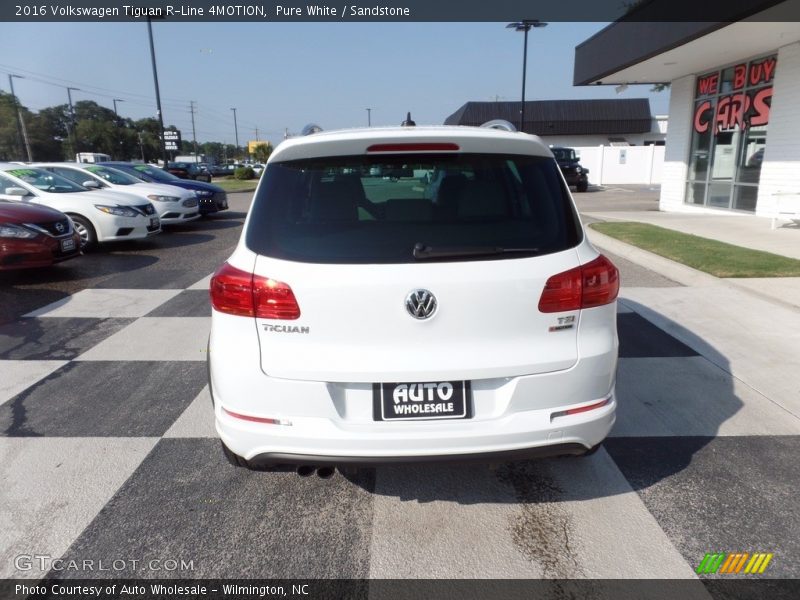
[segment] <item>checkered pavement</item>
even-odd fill
[[[183,289],[87,289],[36,310],[0,329],[0,577],[42,577],[48,569],[17,570],[14,557],[33,554],[80,560],[192,560],[192,568],[177,572],[143,571],[131,566],[110,573],[60,572],[58,576],[215,577],[516,577],[606,577],[689,578],[707,551],[766,551],[776,553],[767,575],[790,576],[800,572],[797,496],[799,420],[728,372],[716,356],[713,362],[632,310],[624,289],[619,307],[620,350],[618,423],[604,448],[590,458],[546,460],[487,466],[402,466],[368,469],[347,478],[300,478],[290,471],[256,473],[232,467],[224,460],[213,428],[211,404],[206,383],[205,351],[210,321],[206,277]],[[682,294],[675,283],[665,281],[646,292]]]

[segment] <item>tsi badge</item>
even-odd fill
[[[551,332],[573,329],[575,324],[575,315],[570,315],[572,316],[558,317],[557,324],[549,327],[548,331]]]

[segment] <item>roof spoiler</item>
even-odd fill
[[[494,119],[484,123],[479,127],[485,128],[489,128],[501,130],[511,132],[518,132],[517,128],[510,122],[506,120],[500,119]]]

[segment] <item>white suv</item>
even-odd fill
[[[618,270],[587,241],[573,202],[553,155],[536,136],[488,129],[459,127],[409,127],[318,133],[284,142],[271,154],[235,252],[211,279],[212,327],[209,345],[209,375],[218,432],[229,460],[248,467],[288,463],[304,466],[356,465],[454,459],[500,459],[548,455],[585,454],[597,448],[614,424],[616,404],[614,390],[617,360],[616,301],[619,285]]]

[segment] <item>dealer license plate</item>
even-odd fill
[[[159,218],[157,217],[151,217],[150,220],[150,227],[155,227],[159,225]]]
[[[415,420],[458,419],[469,418],[469,396],[470,388],[469,381],[446,381],[440,382],[405,383],[389,383],[373,384],[373,411],[375,420]]]
[[[60,241],[60,247],[62,252],[69,252],[75,249],[75,240],[71,238],[67,238]]]

